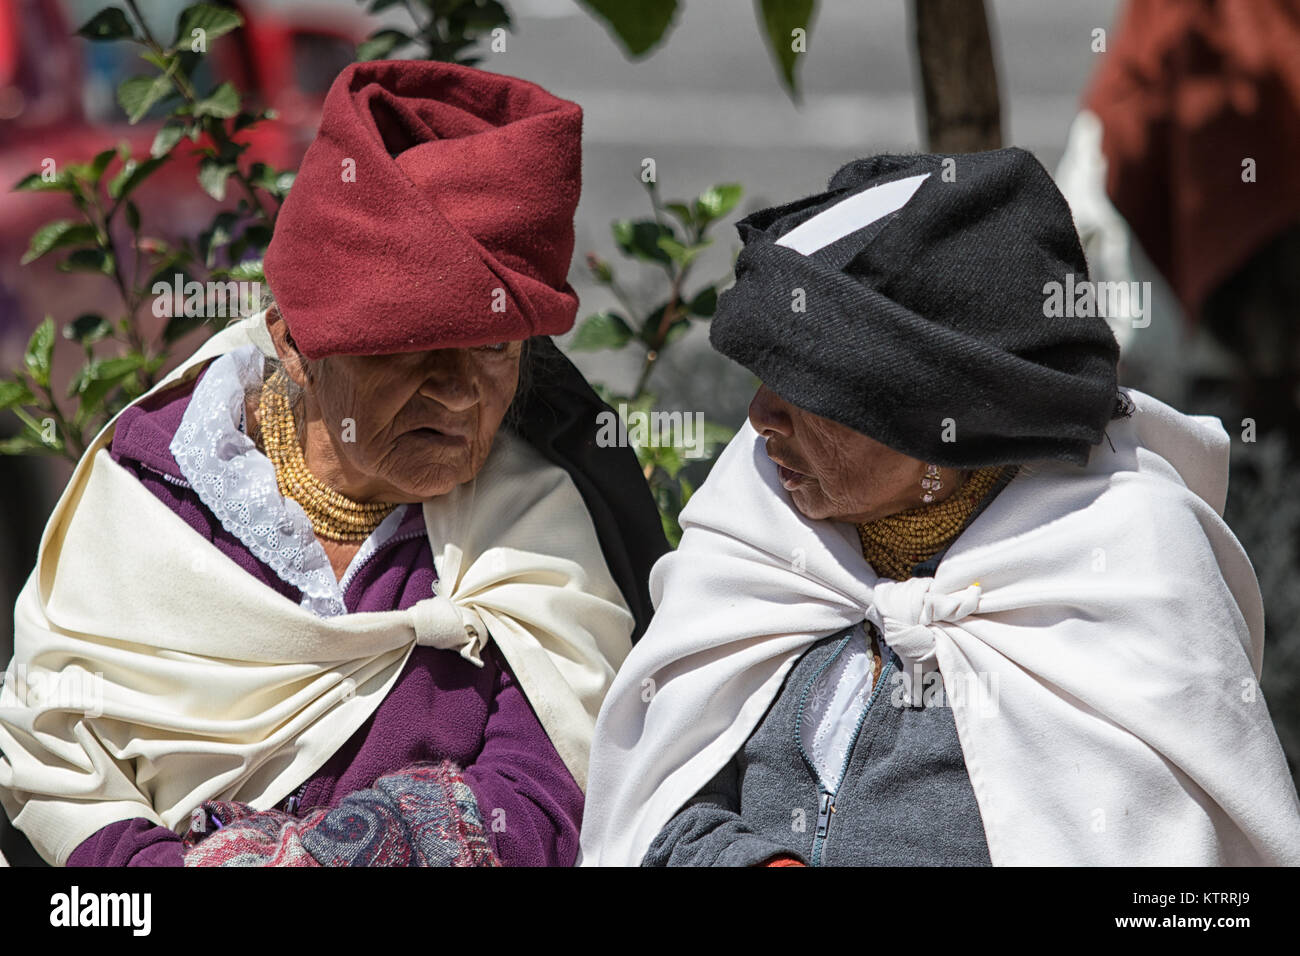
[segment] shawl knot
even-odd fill
[[[916,577],[901,581],[882,578],[874,588],[874,602],[867,615],[880,630],[884,641],[908,664],[923,664],[934,661],[936,644],[935,623],[940,622],[956,622],[978,610],[982,590],[978,582],[953,593],[935,591],[932,577]]]
[[[486,643],[488,631],[480,616],[471,608],[459,605],[446,596],[436,594],[411,606],[409,611],[417,645],[457,651],[465,659],[480,667],[484,665],[479,652]]]

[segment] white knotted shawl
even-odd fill
[[[1247,556],[1221,517],[1227,489],[1228,438],[1217,418],[1186,415],[1131,388],[1137,411],[1113,423],[1085,467],[1045,461],[1026,466],[955,541],[932,577],[898,581],[876,577],[848,524],[807,520],[794,509],[756,432],[746,424],[682,513],[682,545],[652,569],[653,623],[618,673],[597,722],[582,836],[582,864],[636,865],[662,826],[737,752],[767,710],[790,667],[811,643],[867,617],[908,666],[940,668],[994,864],[1300,864],[1300,804],[1259,688],[1265,620],[1257,580]]]
[[[422,505],[440,581],[432,595],[404,611],[355,613],[323,618],[267,587],[199,535],[109,456],[113,422],[108,423],[79,463],[43,534],[37,563],[15,607],[15,655],[0,692],[0,803],[45,859],[60,865],[81,841],[112,821],[141,816],[180,831],[204,799],[234,799],[264,809],[274,805],[320,767],[377,708],[416,644],[455,650],[476,664],[489,637],[503,653],[574,779],[584,788],[593,722],[616,669],[630,648],[633,619],[605,564],[590,516],[569,476],[516,437],[502,431],[476,479]],[[153,390],[197,373],[207,359],[253,341],[273,355],[262,312],[215,335]]]

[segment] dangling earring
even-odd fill
[[[921,498],[924,503],[931,503],[934,499],[934,493],[942,489],[942,482],[938,466],[933,464],[927,464],[920,483],[923,490]]]

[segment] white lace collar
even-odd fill
[[[337,577],[300,504],[279,493],[273,464],[245,433],[245,389],[258,386],[263,379],[263,355],[256,345],[248,345],[214,359],[195,388],[170,449],[183,474],[203,502],[223,526],[282,579],[302,591],[301,605],[319,616],[333,616],[347,612],[343,596],[357,568],[395,532],[407,513],[407,505],[396,507],[361,545],[340,582]]]

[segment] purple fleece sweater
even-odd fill
[[[418,761],[450,759],[459,765],[478,802],[494,853],[506,865],[574,865],[584,797],[539,722],[520,686],[493,645],[488,645],[481,670],[451,651],[416,646],[386,699],[348,741],[280,808],[300,815],[313,808],[335,806],[349,793],[370,787],[376,779]],[[201,535],[261,581],[297,602],[302,594],[254,556],[239,539],[225,530],[186,482],[169,449],[193,388],[170,390],[125,411],[118,422],[109,454]],[[402,610],[429,595],[436,576],[421,509],[413,506],[395,534],[359,567],[344,594],[349,612]],[[181,838],[169,829],[139,818],[108,825],[79,845],[67,861],[68,866],[182,866]]]

